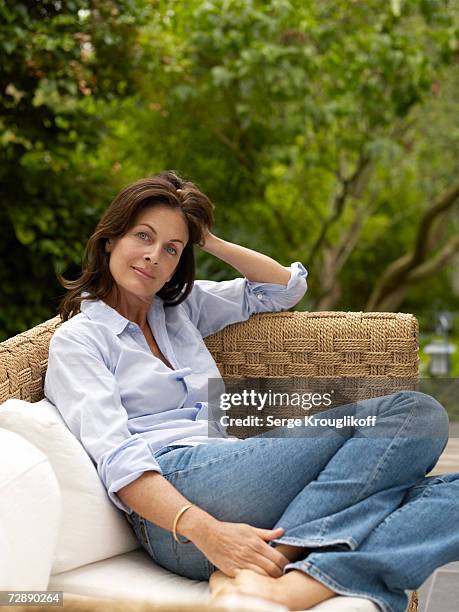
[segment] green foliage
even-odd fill
[[[77,272],[85,240],[112,195],[122,184],[165,168],[173,168],[198,183],[217,203],[215,234],[269,254],[285,264],[299,258],[310,270],[310,288],[304,306],[309,307],[320,294],[323,277],[323,249],[335,243],[360,215],[363,205],[370,204],[374,212],[364,222],[357,245],[340,274],[343,290],[337,308],[361,310],[377,278],[393,258],[404,253],[411,244],[419,217],[428,200],[448,185],[457,173],[457,79],[451,75],[458,57],[457,7],[446,0],[369,0],[365,2],[282,0],[157,0],[120,0],[5,3],[0,1],[0,47],[5,57],[0,115],[0,176],[4,198],[0,211],[1,253],[9,265],[0,270],[0,335],[9,335],[52,315],[60,290],[54,279],[55,271]],[[343,187],[362,159],[371,160],[371,177],[357,186],[338,222],[332,223],[325,242],[315,254],[313,246]],[[197,252],[199,275],[217,280],[233,276],[234,272],[216,259]],[[422,289],[411,292],[407,301],[414,311],[427,309],[430,297]],[[445,270],[442,275],[445,300],[452,300]],[[458,230],[454,217],[448,232]]]

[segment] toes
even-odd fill
[[[209,581],[209,586],[212,598],[219,596],[225,590],[227,590],[233,581],[233,580],[221,571],[217,570],[210,576]]]
[[[214,602],[224,596],[233,594],[235,591],[235,589],[233,585],[226,583],[225,584],[219,585],[216,589],[212,590],[211,595],[211,601],[215,601]]]

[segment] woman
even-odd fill
[[[67,424],[89,453],[113,503],[124,511],[143,547],[157,563],[179,574],[197,579],[210,579],[212,593],[238,591],[281,602],[291,609],[304,609],[339,593],[367,597],[388,612],[403,610],[407,599],[402,589],[418,587],[427,572],[450,559],[443,545],[433,555],[417,537],[423,553],[433,560],[415,578],[402,575],[400,584],[389,579],[409,564],[398,547],[402,531],[417,526],[418,511],[409,521],[398,521],[399,512],[433,488],[434,480],[425,478],[446,445],[448,426],[446,412],[434,399],[421,393],[404,392],[358,403],[359,415],[376,417],[375,436],[366,428],[337,433],[324,427],[320,435],[306,437],[282,429],[245,440],[227,437],[222,428],[209,437],[207,381],[220,375],[202,339],[229,324],[247,319],[255,312],[281,311],[294,306],[306,292],[306,270],[299,261],[286,268],[267,256],[215,237],[210,231],[213,222],[212,203],[198,188],[170,171],[129,185],[113,200],[87,244],[81,276],[77,281],[61,281],[68,290],[60,307],[63,323],[51,340],[44,394],[57,406]],[[194,281],[193,244],[233,266],[245,277],[223,282]],[[388,548],[371,538],[393,527],[397,535]],[[429,520],[436,513],[428,506]]]

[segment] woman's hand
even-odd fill
[[[204,235],[202,242],[199,243],[200,248],[204,251],[208,251],[206,250],[211,246],[212,242],[216,239],[216,236],[209,231],[207,229]]]
[[[244,523],[235,523],[216,521],[211,530],[207,531],[205,537],[194,539],[194,543],[208,559],[212,563],[225,574],[231,577],[235,577],[238,569],[250,569],[261,574],[277,578],[283,575],[283,568],[289,561],[281,552],[268,545],[268,541],[281,537],[284,532],[283,528],[267,529],[257,528]]]

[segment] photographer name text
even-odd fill
[[[346,427],[374,427],[376,423],[376,416],[368,416],[364,418],[360,418],[353,416],[346,416],[339,418],[322,418],[314,416],[306,416],[299,418],[292,418],[276,417],[272,415],[265,416],[254,415],[250,415],[243,417],[232,417],[225,415],[220,418],[220,424],[224,427],[262,427],[266,426],[291,428],[298,427],[334,427],[340,429]]]

